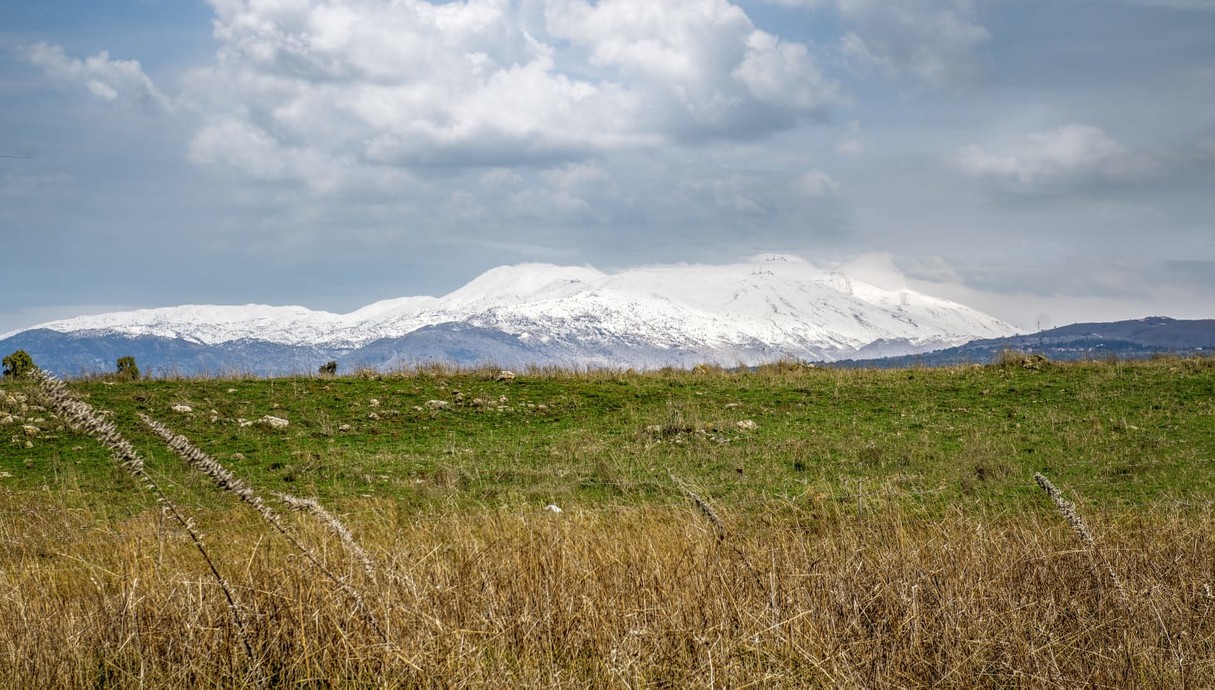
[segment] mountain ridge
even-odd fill
[[[1142,358],[1162,354],[1215,354],[1215,319],[1183,320],[1160,316],[1151,316],[1146,318],[1106,322],[1089,322],[1073,324],[1038,332],[993,339],[979,339],[958,346],[922,353],[856,360],[838,360],[835,365],[845,367],[890,368],[988,363],[995,361],[1007,350],[1042,355],[1051,360],[1064,361],[1109,358]]]
[[[441,361],[458,364],[481,363],[498,356],[521,363],[638,367],[684,366],[697,363],[751,364],[782,357],[829,360],[868,355],[911,353],[1016,333],[1011,326],[969,307],[905,289],[885,289],[837,271],[822,269],[798,257],[779,254],[726,265],[681,264],[648,266],[609,273],[590,267],[531,263],[496,267],[442,297],[418,296],[381,300],[342,315],[298,306],[242,305],[189,305],[104,314],[50,322],[0,338],[0,347],[31,340],[39,341],[49,364],[55,357],[54,333],[64,336],[78,356],[59,365],[84,367],[79,352],[89,338],[100,344],[107,339],[153,349],[169,348],[155,339],[190,343],[208,351],[207,361],[224,362],[224,349],[233,351],[229,364],[258,371],[275,369],[238,354],[255,341],[292,360],[318,356],[379,368],[404,362]],[[474,337],[480,349],[459,344],[459,333]]]

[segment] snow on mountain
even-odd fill
[[[514,347],[563,352],[564,357],[577,357],[579,352],[597,352],[597,363],[616,356],[629,366],[670,363],[652,353],[680,353],[674,361],[754,362],[781,356],[823,359],[863,356],[866,347],[879,342],[881,352],[916,352],[1013,334],[1013,327],[965,306],[906,290],[886,290],[838,272],[823,270],[795,256],[770,256],[730,265],[662,265],[605,273],[593,268],[527,264],[495,268],[443,297],[408,297],[377,302],[347,314],[335,314],[298,307],[194,305],[89,316],[52,322],[36,327],[71,334],[155,336],[214,346],[237,341],[257,341],[291,346],[328,348],[345,352],[441,326],[460,325],[513,338]]]
[[[243,339],[254,339],[283,344],[305,344],[327,338],[331,330],[328,325],[342,318],[338,315],[297,306],[280,307],[250,304],[241,306],[231,305],[188,305],[85,316],[49,322],[23,330],[46,329],[65,333],[118,334],[182,339],[189,342],[211,345]]]

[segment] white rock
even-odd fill
[[[562,513],[563,511],[561,508],[554,504],[548,504],[545,508],[546,511],[554,513]]]
[[[183,404],[175,404],[170,408],[174,411],[180,413],[190,413],[193,411],[191,406]]]
[[[748,431],[752,431],[758,428],[757,424],[753,420],[747,419],[736,422],[736,426],[741,430]]]
[[[286,428],[291,423],[287,420],[282,418],[269,415],[265,415],[259,421],[259,423],[270,428],[277,429]]]

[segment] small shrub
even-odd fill
[[[1049,365],[1050,361],[1046,356],[1039,354],[1033,354],[1005,348],[995,359],[992,365],[1004,369],[1014,369],[1018,368],[1030,370],[1039,370]]]
[[[318,372],[323,375],[327,375],[331,376],[336,375],[337,367],[337,361],[329,361],[319,367]]]
[[[763,364],[756,367],[755,369],[757,373],[799,373],[804,372],[818,368],[816,364],[809,361],[793,358],[783,358],[772,362]]]
[[[132,381],[140,379],[140,373],[134,357],[130,356],[124,356],[117,359],[116,363],[117,373],[117,378],[124,380],[130,380]]]
[[[4,368],[3,373],[3,377],[11,379],[19,379],[27,377],[36,370],[36,366],[28,353],[23,350],[18,350],[8,356],[3,358],[2,363]]]

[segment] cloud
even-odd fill
[[[897,266],[893,254],[886,252],[869,252],[851,257],[838,268],[846,274],[857,279],[887,290],[901,290],[907,288],[907,277],[903,270]]]
[[[877,72],[890,78],[915,80],[933,87],[948,87],[973,82],[984,72],[986,62],[980,51],[991,39],[991,33],[980,23],[972,0],[768,0],[781,5],[814,9],[833,8],[850,29],[837,42],[837,50],[843,60],[857,69]]]
[[[586,163],[570,163],[545,171],[543,176],[551,184],[561,189],[592,188],[610,182],[610,176],[598,165]]]
[[[170,99],[162,93],[142,70],[140,63],[135,60],[112,60],[106,50],[85,59],[69,58],[61,46],[39,42],[26,52],[26,59],[53,78],[80,83],[96,98],[110,102],[133,102],[143,107],[167,110],[173,108]]]
[[[223,118],[207,124],[194,135],[188,146],[187,159],[194,164],[221,166],[237,169],[252,179],[271,182],[288,181],[307,183],[314,191],[322,192],[333,191],[349,171],[351,159],[336,152],[287,145],[273,138],[270,134],[239,118]]]
[[[452,2],[357,0],[257,2],[210,0],[215,11],[214,36],[221,46],[214,64],[190,73],[184,98],[209,117],[191,145],[191,160],[199,164],[234,167],[257,179],[277,179],[335,168],[330,162],[341,159],[352,165],[419,167],[508,167],[518,164],[555,165],[609,152],[648,149],[680,142],[752,138],[787,129],[843,101],[836,84],[825,77],[807,48],[757,29],[739,6],[720,0],[656,3],[640,0],[556,0],[541,4],[488,0]]]
[[[1069,124],[1053,130],[1031,133],[995,152],[977,145],[966,145],[955,158],[957,165],[964,171],[974,176],[1010,180],[1026,185],[1060,178],[1102,176],[1116,177],[1130,175],[1143,165],[1131,157],[1125,147],[1099,128],[1080,124]]]
[[[1087,252],[1042,256],[1033,266],[996,260],[989,262],[960,261],[937,256],[903,256],[894,263],[903,270],[911,289],[960,302],[1000,318],[1030,332],[1071,323],[1129,319],[1160,315],[1176,318],[1210,318],[1210,292],[1215,261],[1174,261]]]
[[[480,177],[481,184],[488,188],[498,188],[515,187],[521,185],[524,181],[521,175],[513,170],[499,167],[487,170]]]
[[[766,129],[785,128],[795,122],[796,116],[810,114],[840,100],[835,85],[824,78],[804,45],[788,42],[756,28],[741,8],[723,0],[687,0],[677,3],[654,3],[647,0],[605,0],[594,4],[581,0],[550,2],[545,11],[546,27],[553,38],[565,40],[585,52],[591,65],[608,69],[608,78],[645,97],[669,133],[677,136],[693,132],[712,137],[736,135],[756,126]]]
[[[817,169],[813,169],[798,177],[794,182],[795,191],[807,197],[825,197],[837,195],[841,188],[840,183],[823,171]]]

